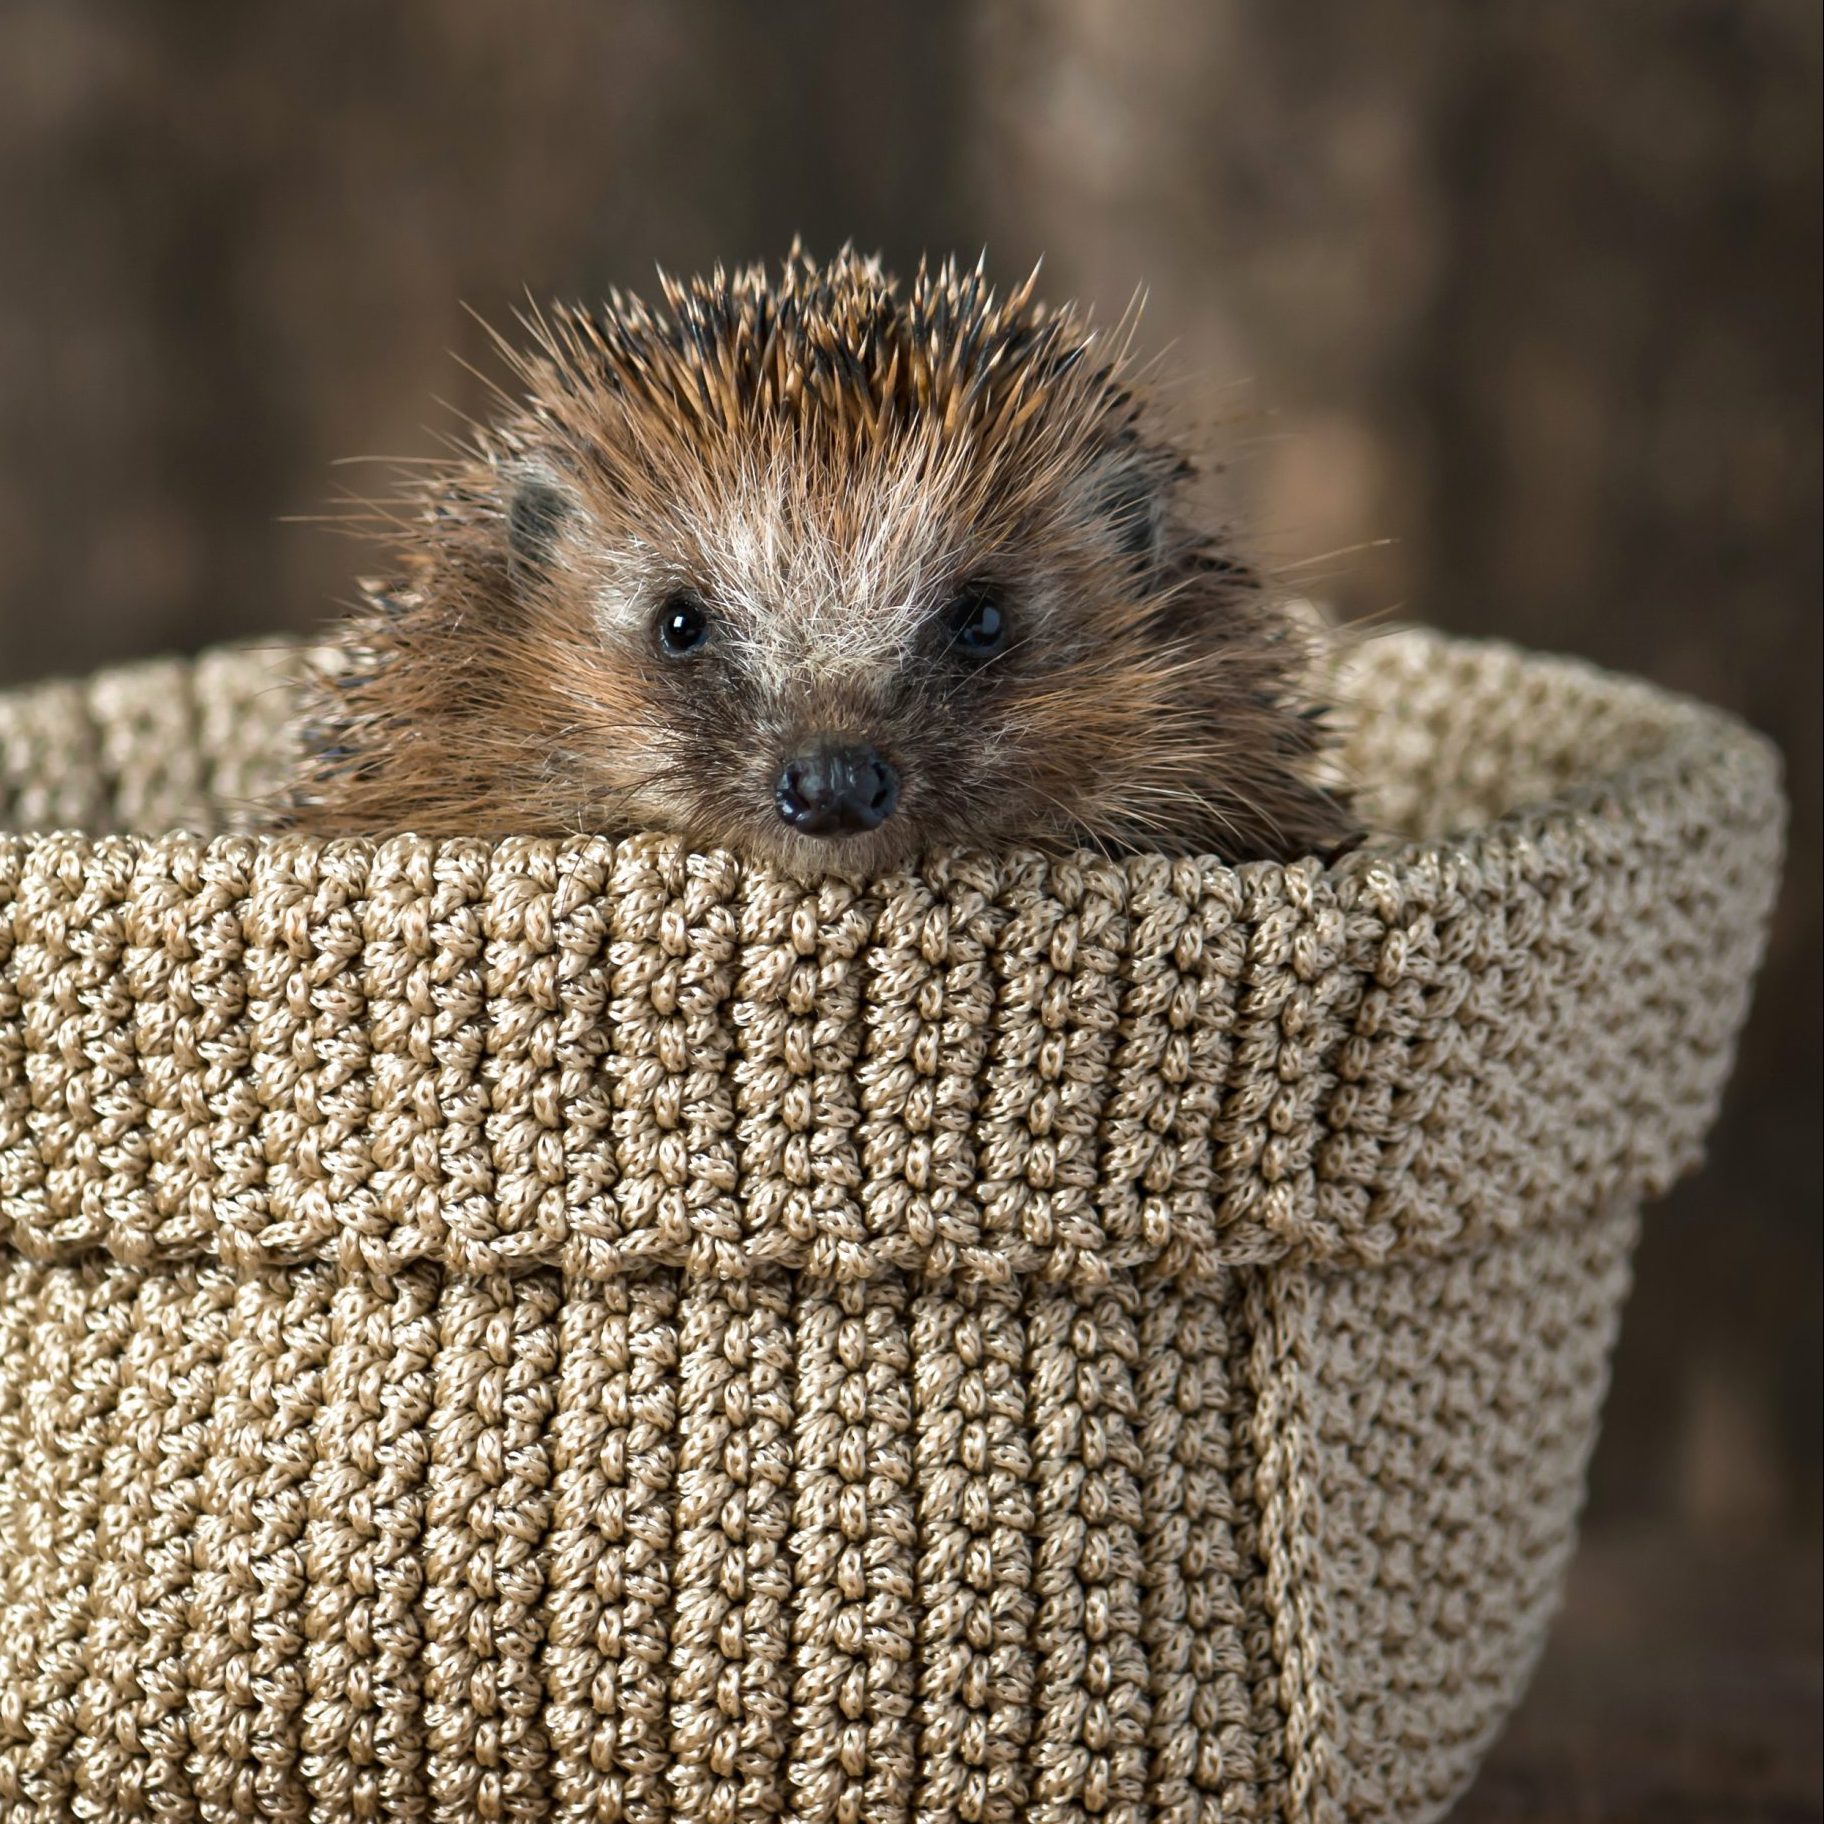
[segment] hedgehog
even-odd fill
[[[795,247],[783,265],[662,281],[661,305],[616,292],[602,309],[529,310],[523,347],[495,337],[513,377],[498,418],[474,431],[388,513],[394,560],[331,639],[287,821],[320,834],[550,835],[661,830],[803,874],[875,874],[942,846],[1207,854],[1232,861],[1334,852],[1354,835],[1347,802],[1322,780],[1331,743],[1308,630],[1190,503],[1194,461],[1161,431],[1132,359],[1133,312],[1106,333],[1074,306],[1046,307],[1027,282],[1001,295],[977,266],[921,264],[909,288],[853,249],[821,265]]]

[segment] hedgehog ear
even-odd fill
[[[1137,578],[1150,582],[1162,570],[1164,558],[1167,479],[1141,451],[1126,447],[1113,449],[1097,464],[1090,479],[1090,497],[1097,515],[1109,528],[1118,551],[1128,562]]]
[[[528,467],[510,475],[506,517],[506,532],[509,560],[516,580],[543,575],[550,567],[563,524],[576,509],[572,495],[552,473],[541,467]]]

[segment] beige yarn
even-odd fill
[[[1353,767],[1391,840],[1333,867],[952,856],[868,887],[804,886],[663,840],[465,843],[95,833],[223,827],[283,775],[289,698],[269,654],[219,653],[0,699],[0,827],[88,830],[0,840],[0,1817],[996,1820],[1430,1819],[1458,1792],[1527,1677],[1568,1552],[1639,1204],[1693,1163],[1728,1070],[1780,865],[1777,767],[1767,745],[1722,715],[1574,664],[1408,633],[1355,656]]]

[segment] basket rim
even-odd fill
[[[1380,840],[1330,864],[950,851],[866,882],[806,882],[665,836],[451,839],[280,834],[0,835],[0,1233],[34,1258],[218,1259],[255,1267],[332,1254],[386,1267],[429,1255],[465,1272],[562,1267],[599,1276],[665,1265],[736,1277],[768,1262],[846,1278],[892,1271],[1080,1281],[1132,1270],[1193,1277],[1279,1259],[1352,1266],[1445,1251],[1660,1191],[1694,1162],[1726,1076],[1777,881],[1783,817],[1776,750],[1729,714],[1587,664],[1416,630],[1377,637],[1353,663],[1414,675],[1452,667],[1635,716],[1651,748],[1454,837]],[[606,1010],[601,1032],[527,1039],[521,1027],[566,1017],[478,985],[492,1024],[460,1083],[492,1106],[463,1120],[468,1166],[401,1187],[384,1161],[291,1167],[286,1145],[360,1146],[381,1118],[321,1108],[329,1079],[399,1098],[388,1036],[323,1025],[346,993],[370,1016],[412,971],[486,971],[541,957]],[[946,1200],[892,1175],[874,1208],[867,1148],[905,1146],[904,975],[920,969],[977,996],[936,1079],[973,1096],[962,1141],[980,1181]],[[647,1144],[615,1137],[704,1063],[658,1070],[628,1019],[666,1023],[641,997],[666,970],[694,981],[716,1108],[687,1165],[652,1168]],[[567,1136],[556,1182],[527,1185],[501,1147],[539,1145],[529,1061],[553,1043],[580,1139]],[[835,1084],[835,1176],[777,1177],[794,1075]],[[226,994],[240,1006],[218,1037],[252,1082],[265,1039],[303,1049],[306,1063],[237,1098],[185,1035]],[[792,1018],[839,1027],[834,1070],[779,1053]],[[1049,1099],[1064,1098],[1077,1181],[1050,1182]],[[128,669],[151,686],[197,665],[250,663],[247,648]],[[781,980],[804,967],[837,983],[796,1012]],[[1177,1083],[1159,1057],[1206,1041],[1204,1061]],[[1032,1060],[1056,1039],[1068,1061],[1054,1084]],[[952,934],[943,957],[922,957],[933,920]],[[1196,1001],[1187,1024],[1158,1010],[1176,992]],[[441,1068],[427,1039],[415,1093]]]

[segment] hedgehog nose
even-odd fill
[[[807,835],[838,837],[875,830],[891,815],[897,803],[899,784],[896,769],[871,746],[821,745],[786,760],[775,785],[775,803],[782,820]]]

